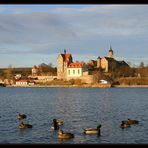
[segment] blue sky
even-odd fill
[[[65,48],[69,54],[71,53],[74,61],[84,61],[86,62],[91,59],[97,59],[98,55],[102,57],[106,56],[111,44],[114,54],[114,58],[118,60],[124,60],[131,63],[133,65],[139,65],[142,60],[146,66],[148,63],[148,5],[103,5],[99,4],[93,5],[70,5],[66,4],[56,5],[51,4],[41,5],[18,5],[0,5],[0,68],[7,67],[11,64],[12,67],[30,67],[44,63],[48,64],[51,63],[56,67],[56,59],[58,54],[62,53]]]

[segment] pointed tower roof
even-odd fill
[[[112,47],[110,44],[110,48],[109,52],[113,52]]]

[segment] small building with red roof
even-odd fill
[[[86,69],[85,64],[84,62],[72,62],[74,63],[70,63],[68,66],[67,71],[67,76],[68,78],[73,77],[77,78],[78,77],[79,77],[83,75],[83,71]]]
[[[27,86],[28,85],[28,81],[26,80],[18,80],[17,82],[16,80],[16,85],[19,86]]]

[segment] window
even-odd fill
[[[70,70],[68,70],[68,74],[70,75]]]
[[[78,74],[80,74],[79,68],[78,70]]]
[[[73,74],[75,74],[75,70],[73,70]]]

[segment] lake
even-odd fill
[[[12,88],[0,87],[0,144],[40,144],[108,144],[148,144],[148,125],[147,127],[148,119],[148,88]],[[64,124],[61,126],[61,130],[73,133],[76,136],[72,139],[62,141],[57,138],[57,131],[51,130],[51,123],[54,118],[63,120]],[[17,121],[16,117],[19,113],[23,113],[27,115],[27,118],[22,122],[34,125],[32,129],[26,129],[22,130],[17,127],[21,121]],[[96,128],[97,124],[102,124],[101,131],[101,135],[83,135],[83,129],[89,127]],[[120,128],[121,121],[129,118],[139,120],[139,124],[133,125],[129,128],[123,129]]]

